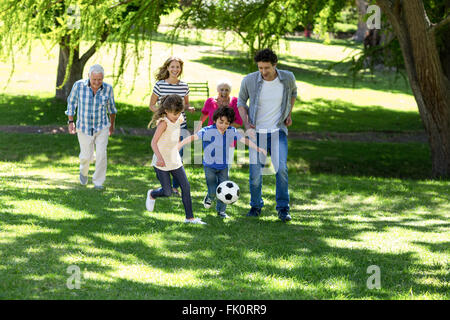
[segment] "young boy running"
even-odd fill
[[[185,145],[195,140],[202,140],[203,150],[203,164],[208,192],[204,198],[203,203],[205,208],[210,208],[213,200],[216,196],[216,188],[222,182],[228,180],[229,154],[230,147],[233,147],[235,141],[239,141],[258,151],[266,155],[266,150],[259,147],[247,138],[240,135],[236,129],[230,125],[235,119],[235,113],[232,108],[224,107],[220,107],[214,113],[213,118],[214,124],[203,128],[196,134],[190,136],[179,142],[178,147],[180,149]],[[224,218],[229,218],[225,212],[226,208],[226,204],[217,199],[216,209],[219,217]]]

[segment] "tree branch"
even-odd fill
[[[436,24],[432,24],[430,30],[430,32],[434,33],[439,29],[446,25],[446,24],[450,23],[450,15],[438,23]]]
[[[0,15],[8,11],[14,7],[17,6],[18,3],[17,2],[13,2],[11,5],[4,10],[0,12]]]
[[[95,42],[83,55],[80,59],[80,61],[82,64],[83,65],[88,61],[90,57],[95,54],[98,45],[106,41],[106,39],[108,36],[108,32],[105,31],[102,35],[100,40]]]

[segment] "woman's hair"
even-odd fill
[[[155,75],[157,81],[162,80],[169,78],[169,72],[167,69],[172,61],[178,61],[180,64],[180,72],[178,76],[179,77],[180,77],[183,71],[183,64],[184,64],[181,58],[174,56],[172,56],[168,58],[164,63],[158,70],[158,71]]]
[[[162,118],[168,113],[166,112],[176,113],[174,114],[179,113],[183,111],[184,107],[183,100],[180,96],[173,94],[171,95],[163,96],[160,101],[160,106],[153,116],[152,119],[148,125],[148,128],[153,127],[151,126],[156,125],[157,121]]]
[[[228,107],[220,107],[214,112],[213,117],[213,121],[216,122],[218,118],[226,117],[228,120],[230,124],[234,122],[235,118],[235,112],[232,108]]]
[[[225,85],[229,87],[230,91],[231,91],[232,87],[232,84],[230,80],[226,79],[222,79],[218,81],[216,85],[217,90],[219,90],[219,88]]]

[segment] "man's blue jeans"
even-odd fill
[[[284,209],[289,211],[289,204],[288,177],[287,160],[288,150],[287,135],[281,130],[271,133],[258,133],[256,134],[258,146],[267,150],[267,153],[271,155],[272,163],[276,173],[276,210],[279,211]],[[258,153],[254,150],[250,148],[250,168],[249,180],[251,197],[250,206],[257,208],[262,208],[264,205],[262,198],[262,179],[264,163],[266,159],[262,153]]]
[[[207,166],[204,166],[206,180],[208,191],[208,197],[213,201],[216,197],[216,190],[218,185],[222,182],[228,180],[228,168],[222,169],[221,170],[212,168]],[[227,205],[218,199],[217,200],[216,208],[217,212],[225,212]]]

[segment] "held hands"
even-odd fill
[[[189,105],[186,110],[192,113],[195,112],[195,108]]]

